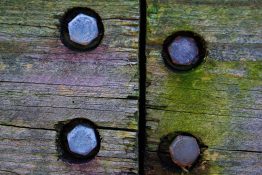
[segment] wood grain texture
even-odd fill
[[[188,174],[208,175],[213,174],[229,175],[239,174],[243,175],[250,174],[259,175],[262,171],[262,100],[262,56],[261,7],[261,3],[254,1],[216,1],[212,0],[194,1],[182,1],[178,0],[168,1],[148,0],[147,18],[148,22],[147,31],[147,98],[146,102],[147,114],[146,118],[147,122],[146,171],[148,175],[181,174],[170,171],[162,165],[157,154],[160,141],[167,134],[175,132],[188,132],[198,137],[208,148],[203,150],[201,162]],[[166,67],[161,56],[162,44],[165,39],[174,32],[189,30],[199,34],[206,40],[209,53],[204,63],[192,71],[181,73],[174,72]],[[166,152],[167,155],[167,150],[160,150]]]
[[[70,175],[77,174],[89,174],[93,175],[100,174],[134,174],[137,172],[136,165],[137,164],[135,160],[137,156],[134,150],[136,146],[136,135],[134,132],[110,130],[105,130],[101,129],[99,130],[102,140],[101,150],[96,158],[90,162],[83,164],[68,164],[58,159],[57,155],[56,140],[56,130],[48,130],[23,128],[4,126],[0,126],[0,150],[1,154],[0,161],[0,174],[4,174],[6,171],[14,174],[66,174]]]
[[[99,1],[64,0],[60,1],[24,0],[2,0],[0,4],[0,122],[1,129],[0,144],[0,174],[91,174],[95,175],[104,174],[137,174],[138,169],[137,140],[136,141],[138,114],[138,44],[139,22],[139,1],[125,1],[121,0]],[[57,132],[55,125],[60,122],[69,120],[75,118],[87,118],[97,124],[102,138],[102,146],[97,158],[87,164],[81,165],[69,165],[58,159],[55,142]],[[105,29],[104,37],[99,47],[90,52],[74,52],[65,47],[60,40],[60,19],[67,10],[73,7],[88,7],[94,10],[101,16]]]

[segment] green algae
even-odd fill
[[[248,96],[248,90],[261,86],[261,62],[229,62],[213,61],[209,60],[205,64],[198,68],[189,72],[183,73],[168,73],[167,77],[163,78],[163,84],[157,93],[162,96],[155,100],[161,105],[165,106],[165,113],[162,119],[167,119],[167,121],[161,119],[159,127],[161,131],[159,135],[167,133],[171,131],[175,128],[178,130],[190,131],[194,130],[199,132],[199,134],[207,135],[212,140],[217,137],[216,142],[213,142],[214,146],[222,141],[218,138],[218,134],[224,132],[224,127],[219,129],[221,132],[213,130],[211,131],[206,131],[198,125],[201,124],[206,125],[208,120],[213,120],[213,116],[219,116],[216,121],[222,123],[226,129],[226,124],[229,123],[231,112],[230,106],[235,102],[241,102],[241,99]],[[192,116],[200,117],[199,119],[206,119],[204,120],[197,120]]]
[[[244,139],[249,136],[245,133],[235,132],[231,127],[232,123],[239,119],[238,117],[239,113],[235,113],[236,108],[240,108],[245,106],[251,106],[256,102],[250,96],[251,90],[262,86],[261,78],[262,62],[246,61],[234,61],[236,62],[216,61],[208,58],[206,62],[194,70],[187,72],[174,72],[170,70],[167,73],[162,79],[157,88],[153,89],[149,89],[149,92],[154,92],[153,96],[153,100],[149,105],[156,109],[147,110],[151,119],[158,120],[158,125],[155,131],[150,131],[149,135],[153,134],[155,138],[159,139],[168,133],[177,132],[185,132],[190,133],[201,139],[204,144],[212,148],[217,148],[225,146],[231,146],[227,141],[231,139],[234,140],[233,136]],[[209,174],[223,172],[223,168],[217,165],[211,165],[208,169]],[[150,78],[154,82],[155,76],[151,71]],[[211,159],[208,156],[204,159]],[[249,100],[247,105],[246,99]],[[151,149],[153,148],[151,144]]]

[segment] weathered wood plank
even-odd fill
[[[262,57],[261,52],[261,25],[260,21],[261,11],[261,3],[256,3],[253,1],[242,1],[246,3],[239,6],[238,5],[242,3],[231,1],[227,2],[223,1],[217,1],[211,0],[192,3],[174,0],[176,1],[167,1],[163,2],[159,1],[148,1],[148,23],[148,40],[147,44],[152,46],[161,45],[164,39],[172,33],[181,30],[189,30],[194,31],[203,36],[207,42],[209,51],[209,55],[212,59],[229,61],[230,60],[237,60],[241,59],[248,60],[261,60]],[[235,4],[233,6],[227,3]]]
[[[60,160],[58,160],[58,155],[56,145],[56,139],[57,135],[55,130],[47,130],[24,128],[5,126],[0,126],[0,154],[1,152],[0,161],[0,172],[1,174],[7,171],[19,174],[86,174],[86,173],[95,175],[100,174],[102,175],[107,174],[118,174],[137,173],[137,164],[135,160],[137,156],[134,150],[136,146],[136,133],[132,132],[111,130],[99,130],[102,139],[103,139],[100,152],[96,158],[90,162],[84,164],[80,164],[73,165],[64,163]]]
[[[204,158],[201,165],[194,168],[189,174],[213,175],[238,174],[244,175],[249,174],[253,174],[257,175],[261,174],[261,165],[260,163],[262,158],[261,153],[252,153],[240,151],[218,150],[212,149],[208,149],[208,151],[205,151],[203,156]],[[164,169],[162,165],[159,162],[159,158],[155,152],[148,152],[148,159],[150,160],[150,164],[146,164],[148,165],[147,169],[146,174],[150,174],[154,175],[156,174],[161,174],[167,175],[171,174],[169,170]]]
[[[204,150],[201,163],[196,166],[190,174],[259,174],[262,170],[262,146],[261,142],[262,138],[262,67],[261,56],[262,52],[261,23],[261,5],[253,1],[215,1],[211,0],[199,1],[154,1],[148,0],[147,53],[147,117],[147,121],[146,174],[178,174],[168,170],[161,164],[158,155],[158,146],[162,137],[173,132],[187,132],[199,137],[208,148]],[[174,32],[182,30],[190,30],[203,36],[207,44],[209,54],[204,63],[192,71],[181,73],[173,72],[165,66],[161,54],[163,41]]]
[[[77,118],[87,117],[91,120],[96,122],[99,126],[130,129],[137,130],[137,100],[128,99],[128,94],[126,93],[113,96],[113,92],[104,87],[100,88],[98,86],[97,95],[94,90],[97,88],[92,87],[76,86],[56,85],[21,83],[6,83],[2,82],[0,86],[0,94],[1,100],[0,105],[1,112],[0,119],[1,123],[17,125],[19,126],[34,127],[52,129],[57,122]],[[110,97],[106,97],[107,93],[109,93]],[[128,89],[127,88],[122,90],[124,91]]]
[[[137,140],[136,140],[138,116],[138,57],[139,7],[139,1],[124,1],[120,0],[104,1],[85,1],[77,0],[47,1],[35,0],[25,1],[5,0],[0,2],[0,123],[1,127],[0,160],[0,174],[14,173],[21,174],[132,174],[138,173],[137,152]],[[87,118],[97,124],[103,139],[101,149],[97,158],[87,164],[81,165],[69,165],[58,159],[55,142],[57,131],[55,125],[62,121],[67,121],[74,118]],[[105,29],[104,37],[99,47],[90,52],[77,52],[69,50],[60,42],[60,19],[67,10],[73,7],[88,7],[94,10],[101,16]]]

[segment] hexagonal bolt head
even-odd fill
[[[70,151],[76,154],[78,154],[82,156],[84,156],[88,155],[91,151],[95,149],[97,145],[97,140],[96,135],[94,129],[83,125],[77,125],[68,133],[67,138],[68,144]]]
[[[196,63],[198,58],[199,50],[197,43],[194,38],[189,37],[185,36],[179,36],[174,39],[174,40],[168,47],[168,51],[172,61],[174,64],[183,65],[188,65]]]
[[[90,16],[88,16],[84,14],[78,14],[73,20],[68,23],[68,27],[70,40],[71,40],[76,43],[83,45],[87,45],[93,41],[94,39],[98,37],[99,31],[96,19]]]
[[[200,154],[200,149],[196,139],[194,137],[188,136],[180,136],[182,135],[178,136],[174,139],[169,148],[169,151],[172,159],[174,163],[183,169],[188,168],[190,168],[194,163],[196,161]]]

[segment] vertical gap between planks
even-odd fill
[[[145,53],[146,45],[146,0],[140,0],[140,9],[139,36],[139,76],[140,74],[139,83],[139,118],[138,145],[138,150],[139,156],[138,155],[139,169],[139,175],[144,175],[144,163],[146,136],[146,117],[145,119],[146,113],[146,109],[145,105],[146,97],[146,57]]]

